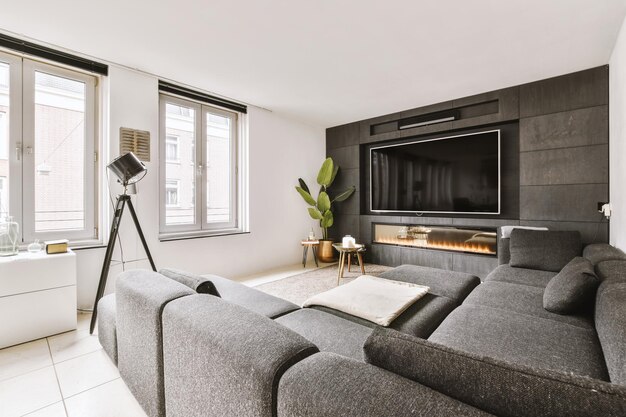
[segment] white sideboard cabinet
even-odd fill
[[[49,255],[43,251],[36,253],[20,252],[17,256],[0,257],[0,349],[9,346],[75,329],[77,325],[76,262],[76,254],[71,251],[66,253]]]

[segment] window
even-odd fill
[[[0,191],[1,211],[14,217],[21,224],[22,242],[28,242],[39,239],[67,238],[74,242],[97,240],[98,219],[96,162],[96,122],[97,78],[92,75],[0,52],[0,177],[3,178]]]
[[[244,231],[245,223],[242,214],[243,202],[242,183],[239,171],[242,145],[241,136],[243,115],[241,113],[167,94],[160,95],[161,122],[161,154],[165,156],[160,163],[162,190],[161,225],[161,239],[217,234],[234,233]],[[177,164],[169,163],[171,152],[170,147],[173,137],[177,138]],[[176,207],[171,203],[174,184],[176,184]]]
[[[171,162],[176,162],[179,160],[178,153],[178,137],[174,136],[167,136],[166,141],[166,146],[165,151],[166,161]]]

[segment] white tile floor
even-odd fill
[[[78,329],[0,350],[0,417],[147,417],[121,379],[117,369],[102,349],[97,337],[97,331],[91,336],[88,331],[91,315],[78,313]],[[239,280],[247,285],[254,286],[310,271],[315,269],[310,258],[306,269],[299,265],[283,267],[244,277]],[[319,267],[328,266],[321,263]]]
[[[122,380],[116,368],[102,349],[98,341],[97,334],[89,335],[90,314],[78,314],[78,330],[45,338],[0,350],[0,417],[24,416],[38,417],[147,417]]]

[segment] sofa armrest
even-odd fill
[[[163,379],[161,314],[164,306],[170,301],[196,293],[189,288],[156,272],[144,270],[130,270],[119,275],[116,282],[116,317],[118,352],[118,368],[121,376],[139,403],[150,417],[158,417],[165,416],[165,403]]]
[[[331,353],[318,353],[307,358],[287,370],[280,381],[278,393],[278,417],[296,416],[301,417],[384,417],[411,416],[489,416],[489,414],[446,396],[423,385],[414,382],[392,373],[368,364]]]
[[[270,417],[276,415],[276,397],[278,382],[285,371],[295,363],[318,351],[317,347],[301,336],[270,319],[240,306],[216,297],[199,294],[170,302],[165,308],[163,314],[163,345],[166,407],[168,416],[211,416]]]

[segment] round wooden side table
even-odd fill
[[[350,272],[351,262],[353,255],[357,257],[362,274],[365,274],[365,270],[363,261],[362,257],[362,253],[365,252],[365,245],[361,244],[357,244],[353,247],[345,247],[341,244],[333,244],[333,247],[340,253],[338,273],[337,284],[339,284],[341,278],[343,278],[344,268],[347,263],[348,267],[348,272]]]
[[[319,244],[319,240],[302,240],[301,243],[303,247],[303,256],[302,260],[303,268],[307,267],[306,266],[307,256],[309,247],[312,249],[313,257],[316,267],[319,267],[318,260],[318,255],[317,255]]]

